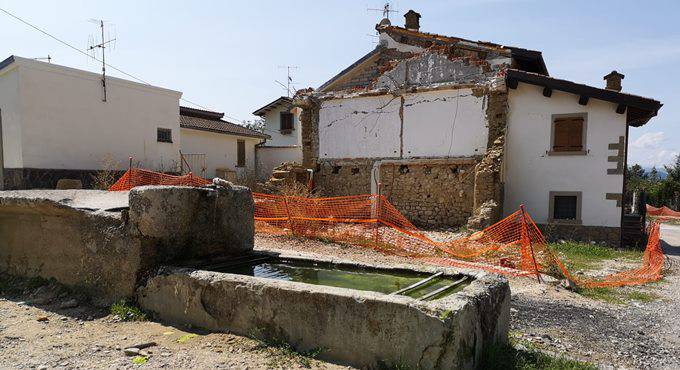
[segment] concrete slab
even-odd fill
[[[107,211],[114,211],[126,208],[128,207],[128,191],[112,192],[100,190],[80,190],[29,190],[7,191],[0,191],[0,198],[17,198],[37,200],[38,199],[45,199],[77,209],[82,209],[94,211],[100,210]]]

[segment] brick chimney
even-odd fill
[[[421,15],[413,10],[410,10],[404,15],[405,19],[405,28],[409,30],[415,31],[419,31],[420,26],[419,25],[419,20],[421,16]]]
[[[610,73],[608,75],[604,76],[604,80],[606,80],[606,89],[616,91],[621,91],[622,89],[621,81],[625,76],[621,74],[614,70]]]

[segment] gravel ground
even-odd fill
[[[664,248],[669,258],[668,269],[662,282],[639,287],[618,288],[625,292],[643,292],[660,297],[650,302],[643,302],[627,300],[619,305],[591,299],[551,284],[538,284],[532,280],[524,278],[510,278],[513,297],[511,307],[511,335],[524,344],[585,361],[595,363],[605,368],[649,368],[680,369],[680,242],[680,227],[663,226],[662,237],[669,241]],[[296,238],[256,235],[256,248],[272,250],[294,250],[311,254],[334,255],[340,258],[376,263],[391,264],[406,262],[403,258],[381,254],[370,249]],[[432,235],[441,240],[450,239],[448,234]],[[613,262],[604,265],[622,267],[622,263]]]
[[[263,346],[260,342],[247,338],[225,333],[206,333],[188,328],[180,328],[150,321],[138,322],[121,322],[117,316],[109,314],[107,310],[77,301],[80,297],[69,294],[61,294],[51,299],[40,293],[61,289],[52,284],[46,288],[28,289],[14,299],[0,298],[0,369],[135,369],[139,368],[198,369],[252,369],[275,368],[300,369],[306,368],[321,369],[347,369],[340,366],[298,356],[287,350]],[[156,345],[141,350],[142,354],[148,356],[148,363],[140,365],[133,363],[134,356],[127,356],[124,350],[128,347],[155,341]]]
[[[14,298],[0,297],[0,368],[82,368],[112,368],[127,369],[138,368],[124,352],[125,347],[153,341],[156,345],[143,350],[150,358],[144,368],[227,368],[248,369],[271,368],[304,368],[307,364],[313,368],[337,369],[346,368],[337,365],[299,357],[284,349],[265,347],[251,339],[226,333],[208,333],[151,322],[123,322],[106,310],[89,305],[80,297],[68,292],[54,293],[58,288],[49,285],[47,288],[27,289]],[[625,290],[653,293],[662,298],[649,302],[628,301],[623,304],[612,304],[587,298],[554,285],[536,283],[531,279],[512,278],[511,335],[521,343],[598,364],[606,368],[680,368],[680,252],[680,227],[664,227],[661,234],[668,243],[664,246],[671,263],[665,279],[660,283]],[[310,254],[334,255],[340,258],[374,263],[391,264],[409,262],[399,257],[383,255],[369,249],[295,238],[257,235],[256,249],[298,251]],[[448,239],[449,235],[436,235],[442,239]],[[186,342],[177,340],[190,335]]]

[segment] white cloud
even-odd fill
[[[679,153],[677,151],[661,149],[652,154],[648,159],[649,165],[654,166],[660,167],[663,165],[667,165],[673,162],[675,158]]]
[[[632,143],[632,147],[643,149],[650,149],[657,148],[665,139],[664,132],[649,132],[651,133],[646,133],[642,135]]]

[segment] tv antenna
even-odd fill
[[[32,58],[33,60],[42,61],[48,61],[46,62],[51,63],[52,58],[51,57],[48,53],[47,57],[42,57]]]
[[[102,61],[102,82],[103,94],[102,101],[105,102],[107,101],[106,74],[105,49],[110,46],[107,45],[115,42],[116,38],[105,38],[105,21],[100,19],[90,19],[89,22],[96,24],[100,27],[101,31],[101,38],[100,43],[94,44],[94,39],[91,40],[91,45],[87,48],[88,52],[95,53],[100,48],[102,55],[101,59]],[[111,45],[111,46],[115,46],[115,43]]]
[[[399,11],[395,10],[392,10],[389,2],[386,2],[382,9],[376,8],[369,8],[366,10],[371,11],[381,11],[383,15],[383,19],[384,18],[389,20],[389,17],[390,13],[395,13]]]
[[[292,84],[294,88],[293,81],[291,74],[291,70],[298,69],[300,68],[297,66],[277,66],[280,68],[286,68],[287,70],[287,82],[285,85],[277,80],[275,80],[275,82],[285,88],[287,92],[287,96],[290,97],[291,95],[291,86]]]

